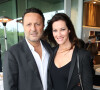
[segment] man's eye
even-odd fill
[[[27,24],[27,26],[30,26],[32,24]]]
[[[41,24],[37,23],[35,24],[39,26]]]

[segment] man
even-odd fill
[[[13,46],[7,51],[4,62],[3,66],[4,78],[4,90],[47,90],[47,85],[49,81],[49,79],[47,82],[47,76],[50,77],[47,74],[48,70],[48,66],[50,62],[51,56],[52,58],[52,54],[51,47],[47,43],[39,39],[42,37],[44,25],[44,18],[43,14],[39,9],[33,8],[29,8],[28,10],[27,8],[22,18],[23,18],[23,24],[25,36],[25,39],[21,42]]]

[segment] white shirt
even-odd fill
[[[34,56],[36,62],[40,75],[43,86],[43,90],[47,90],[47,70],[49,57],[50,56],[46,49],[44,47],[40,41],[42,49],[42,61],[38,53],[35,51],[33,46],[26,40],[27,43],[31,51],[33,56]]]

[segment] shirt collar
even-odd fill
[[[34,51],[34,47],[30,44],[26,38],[25,39],[31,51]]]
[[[31,51],[34,51],[34,47],[30,44],[26,38],[25,39]],[[43,51],[44,54],[45,52],[45,48],[43,46],[41,41],[40,40],[41,47]]]

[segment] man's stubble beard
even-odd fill
[[[39,42],[43,35],[43,32],[42,32],[40,37],[36,39],[33,39],[33,40],[29,38],[25,37],[31,42]]]

